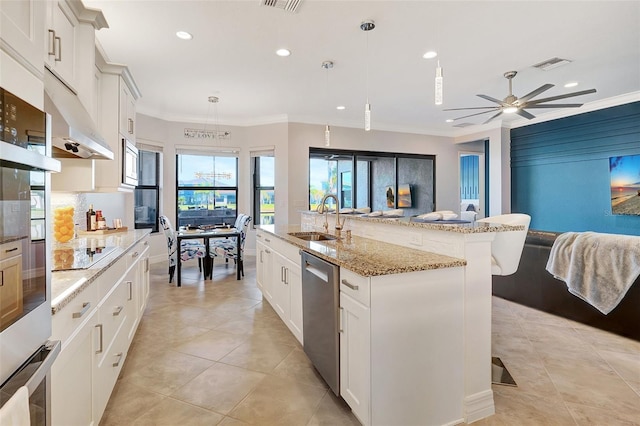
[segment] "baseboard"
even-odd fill
[[[492,389],[491,389],[465,397],[464,403],[465,423],[471,423],[495,414],[495,408]]]

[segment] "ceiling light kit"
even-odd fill
[[[424,59],[432,59],[436,57],[437,57],[437,52],[433,51],[427,51],[423,56]]]
[[[443,101],[443,78],[442,69],[440,66],[440,61],[438,60],[436,69],[435,82],[435,105],[442,105]]]
[[[366,97],[365,112],[365,116],[364,131],[371,131],[371,111],[368,94],[369,92],[369,76],[368,39],[368,33],[375,28],[375,24],[373,20],[365,20],[360,25],[360,29],[366,33]]]
[[[508,71],[503,76],[509,80],[509,93],[502,101],[483,94],[478,94],[477,96],[498,104],[498,106],[490,107],[479,107],[444,109],[444,111],[450,111],[478,109],[486,109],[488,110],[456,118],[453,121],[465,118],[496,111],[498,112],[483,123],[485,124],[503,114],[511,114],[515,113],[527,119],[532,119],[536,117],[524,109],[542,108],[575,108],[584,105],[580,103],[554,104],[546,103],[558,100],[588,94],[595,93],[597,89],[591,89],[535,100],[531,99],[552,88],[554,84],[545,84],[520,98],[516,97],[512,92],[512,81],[518,72],[515,71]]]
[[[330,99],[329,86],[329,70],[333,68],[333,61],[324,61],[321,66],[325,69],[326,73],[326,87],[327,105]],[[327,123],[325,129],[324,137],[325,141],[325,146],[330,147],[330,141],[331,137],[330,132],[329,120],[327,118]]]
[[[281,48],[276,51],[276,54],[281,57],[287,57],[291,55],[291,51],[289,49],[283,48]]]

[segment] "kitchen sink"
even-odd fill
[[[318,232],[311,231],[309,232],[298,232],[288,233],[288,235],[304,240],[309,241],[315,241],[336,240],[337,237],[329,234]]]

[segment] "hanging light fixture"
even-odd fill
[[[368,32],[375,28],[375,24],[373,20],[368,20],[361,23],[360,28],[367,33],[366,44],[366,93],[365,116],[365,120],[364,127],[365,131],[371,131],[371,107],[369,101],[368,95],[369,89],[369,77],[368,38]]]
[[[329,94],[329,70],[333,68],[333,61],[324,61],[321,66],[325,69],[326,73],[326,88],[327,104],[329,104],[330,95]],[[325,146],[330,146],[330,142],[331,136],[330,131],[330,127],[327,118],[327,123],[325,127],[324,138],[325,142]]]
[[[438,60],[436,69],[435,84],[435,105],[442,105],[443,101],[443,78],[442,69]]]

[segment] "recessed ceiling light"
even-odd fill
[[[423,58],[428,59],[432,59],[436,57],[437,56],[437,52],[433,51],[426,51],[428,52],[424,53]]]
[[[345,106],[341,105],[339,106],[337,106],[336,109],[339,110],[345,110],[346,108]]]
[[[276,53],[278,56],[285,57],[289,56],[291,53],[291,51],[287,49],[283,48],[276,50]]]
[[[453,122],[455,120],[451,119],[447,119],[446,122],[449,123]]]
[[[185,31],[177,31],[176,34],[177,37],[184,40],[190,40],[193,38],[192,34],[189,33]]]
[[[564,85],[565,88],[570,88],[578,86],[578,82],[569,82]]]

